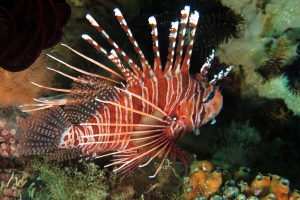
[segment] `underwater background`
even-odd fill
[[[53,1],[55,5],[68,4],[72,12],[68,15],[57,15],[61,22],[56,22],[55,30],[62,30],[61,34],[51,38],[51,43],[34,49],[35,54],[25,55],[24,51],[0,50],[4,54],[0,55],[0,103],[1,107],[0,114],[0,199],[7,199],[205,199],[244,199],[248,198],[287,199],[300,199],[300,193],[300,145],[300,62],[299,58],[300,20],[300,1],[294,0],[156,0],[77,0]],[[215,74],[231,65],[235,66],[231,73],[218,82],[223,98],[223,107],[214,124],[209,123],[200,127],[200,134],[188,134],[178,143],[181,148],[194,155],[195,162],[191,165],[188,174],[184,175],[181,163],[175,163],[174,172],[168,180],[163,179],[171,165],[166,159],[163,169],[155,180],[148,177],[149,172],[154,173],[159,163],[153,163],[128,175],[118,176],[112,171],[113,167],[103,169],[103,166],[110,162],[110,158],[103,158],[79,164],[76,159],[59,163],[47,161],[47,155],[35,157],[19,155],[18,150],[21,133],[17,125],[18,120],[28,117],[18,106],[35,102],[32,98],[59,98],[59,93],[37,87],[32,82],[50,87],[70,88],[72,81],[47,69],[46,65],[75,77],[80,74],[45,56],[49,54],[86,71],[103,75],[110,75],[87,62],[59,44],[64,43],[107,66],[117,71],[116,67],[109,62],[103,55],[92,48],[81,38],[82,34],[87,33],[106,49],[111,49],[110,44],[84,19],[87,13],[91,14],[128,55],[137,59],[132,47],[114,15],[113,9],[117,7],[121,10],[141,48],[149,61],[153,60],[151,29],[148,24],[148,17],[154,14],[157,19],[160,45],[161,49],[167,49],[170,23],[180,17],[180,10],[186,5],[191,5],[191,11],[198,10],[201,17],[197,28],[194,49],[191,61],[191,73],[198,72],[213,48],[216,56],[208,76],[211,80]],[[10,63],[23,56],[32,58],[18,62],[23,68],[13,67]],[[68,13],[68,7],[57,5],[56,9]],[[157,182],[161,183],[160,187],[146,193]],[[29,44],[19,42],[17,46],[29,48]],[[167,53],[162,50],[161,55],[163,64]],[[7,10],[13,9],[2,2],[0,8],[7,6]],[[5,30],[0,35],[4,42]],[[62,22],[68,18],[68,22]]]

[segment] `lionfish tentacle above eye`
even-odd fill
[[[212,52],[210,56],[208,58],[207,56],[207,61],[205,62],[201,68],[200,72],[203,76],[207,76],[206,75],[208,72],[209,68],[210,68],[212,63],[211,63],[214,58],[214,52],[216,51],[212,50]]]
[[[232,69],[234,67],[230,66],[227,68],[226,69],[225,73],[222,69],[217,75],[214,75],[214,78],[209,82],[213,85],[215,85],[217,81],[222,79],[229,74],[229,73]]]
[[[26,155],[53,151],[49,157],[60,160],[79,157],[96,159],[106,156],[113,156],[112,163],[105,166],[119,165],[115,171],[122,174],[147,165],[156,158],[160,159],[159,166],[151,177],[155,177],[162,167],[165,159],[169,156],[174,166],[176,159],[183,163],[184,170],[187,171],[187,166],[193,159],[191,155],[177,146],[178,141],[186,134],[196,130],[203,124],[215,118],[222,106],[222,96],[215,83],[228,74],[232,67],[218,74],[209,82],[206,76],[214,56],[214,51],[198,73],[191,75],[189,70],[194,41],[199,15],[197,11],[190,14],[190,6],[185,6],[181,13],[180,21],[172,22],[169,37],[169,45],[167,59],[164,68],[161,62],[158,36],[157,23],[155,17],[149,17],[153,44],[152,49],[154,56],[154,65],[150,66],[128,26],[119,9],[115,9],[115,15],[139,58],[140,63],[136,64],[89,14],[85,18],[97,29],[113,48],[111,51],[107,51],[89,36],[85,34],[81,36],[98,51],[102,52],[121,72],[116,72],[70,47],[62,43],[62,45],[86,60],[109,72],[126,83],[81,70],[58,59],[49,55],[53,59],[82,74],[78,77],[73,77],[54,69],[48,68],[73,80],[72,88],[68,90],[46,87],[36,84],[39,87],[66,93],[66,97],[61,99],[37,99],[37,104],[30,105],[26,103],[22,108],[30,106],[37,107],[26,111],[49,109],[46,112],[30,119],[25,119],[19,123],[24,132],[22,138],[22,153]],[[191,39],[187,45],[184,39],[188,29]],[[129,68],[125,67],[121,60],[128,62]],[[65,106],[63,108],[57,107],[61,105]]]

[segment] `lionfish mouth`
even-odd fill
[[[36,99],[37,104],[19,106],[25,108],[30,106],[35,108],[22,111],[28,112],[46,109],[49,111],[24,120],[19,123],[24,131],[22,137],[22,153],[26,155],[34,155],[45,152],[50,152],[53,159],[61,160],[78,157],[85,157],[94,159],[113,155],[114,159],[112,163],[106,166],[119,165],[115,172],[126,173],[140,167],[146,166],[154,159],[158,157],[161,161],[155,173],[151,177],[155,177],[162,167],[165,159],[168,155],[174,166],[176,158],[183,163],[184,168],[187,172],[187,164],[191,163],[193,159],[191,155],[179,148],[176,144],[189,130],[194,130],[204,123],[205,115],[209,116],[209,120],[217,115],[222,105],[222,99],[215,84],[220,79],[227,75],[231,69],[230,66],[225,72],[221,71],[208,83],[206,75],[214,55],[208,58],[207,62],[203,65],[197,78],[189,74],[189,69],[195,34],[199,16],[197,10],[189,16],[190,10],[188,5],[181,12],[181,20],[173,22],[170,29],[168,55],[166,65],[162,67],[159,50],[157,25],[154,17],[149,17],[149,23],[152,29],[151,33],[153,41],[154,65],[150,66],[129,28],[119,9],[114,10],[118,21],[132,44],[139,58],[142,69],[121,49],[89,14],[85,16],[91,24],[100,32],[113,47],[109,53],[89,36],[83,33],[82,37],[98,51],[102,52],[120,71],[122,75],[66,45],[62,45],[81,57],[116,76],[126,83],[125,85],[115,80],[79,69],[60,60],[50,55],[50,57],[66,66],[83,74],[78,78],[70,76],[52,68],[47,68],[73,80],[72,89],[62,89],[47,87],[34,83],[36,86],[52,90],[67,93],[67,98],[56,100],[48,100]],[[183,55],[185,33],[188,25],[190,26],[190,41],[186,46],[186,50]],[[121,59],[126,61],[130,68],[126,68],[121,61]],[[118,86],[112,86],[106,83],[111,83]]]

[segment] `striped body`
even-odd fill
[[[177,143],[186,133],[193,131],[201,125],[204,115],[203,102],[201,102],[201,96],[203,99],[204,89],[200,82],[187,73],[180,73],[176,76],[164,77],[158,78],[153,76],[154,80],[150,79],[146,82],[140,85],[134,85],[126,90],[149,101],[156,105],[168,114],[168,119],[162,119],[160,120],[123,109],[121,106],[136,110],[159,118],[163,118],[163,115],[148,104],[141,100],[131,95],[122,92],[114,91],[119,95],[113,103],[120,105],[120,106],[114,105],[108,103],[100,107],[97,113],[93,115],[89,118],[87,123],[105,124],[103,125],[72,125],[69,131],[63,135],[61,143],[61,148],[68,148],[79,147],[83,152],[91,157],[94,155],[98,155],[104,152],[114,150],[122,150],[133,147],[135,142],[128,142],[129,139],[137,137],[149,135],[153,135],[153,131],[144,134],[140,133],[131,134],[135,131],[144,131],[153,130],[159,133],[165,132],[165,139],[169,140],[173,143]],[[119,134],[111,136],[104,134],[119,133],[124,132],[129,132],[130,134],[121,135]],[[154,127],[143,126],[141,125],[151,125]],[[121,126],[109,125],[111,124],[123,125]],[[130,126],[134,124],[139,126]]]
[[[159,50],[156,23],[154,16],[149,18],[149,22],[152,28],[153,50],[155,57],[154,66],[149,65],[128,27],[126,22],[119,10],[115,8],[115,14],[123,29],[126,33],[140,59],[141,69],[129,58],[97,23],[91,16],[87,14],[87,19],[107,40],[115,48],[109,53],[87,35],[81,36],[97,50],[102,52],[118,67],[123,77],[103,65],[81,54],[68,46],[64,45],[78,55],[121,78],[125,81],[125,85],[105,77],[83,71],[54,58],[56,60],[75,70],[80,71],[83,75],[77,78],[66,76],[75,80],[71,90],[51,89],[68,93],[67,99],[59,101],[44,101],[40,100],[36,110],[49,108],[47,112],[34,118],[21,121],[20,125],[24,131],[22,140],[23,142],[23,154],[36,154],[44,152],[55,152],[51,154],[53,158],[64,159],[79,156],[93,159],[105,156],[113,155],[115,160],[109,165],[118,165],[117,172],[124,173],[146,165],[156,157],[160,158],[161,162],[154,176],[159,172],[166,157],[169,156],[174,165],[176,158],[183,163],[185,170],[188,163],[193,162],[190,154],[182,150],[176,145],[185,134],[196,130],[203,124],[213,119],[219,112],[222,106],[222,97],[216,85],[217,81],[227,75],[231,68],[224,72],[220,72],[213,80],[208,81],[206,77],[207,71],[211,65],[212,55],[202,67],[199,73],[191,75],[189,71],[190,61],[196,28],[199,16],[196,12],[189,17],[189,9],[187,5],[182,12],[181,22],[173,22],[170,30],[168,56],[166,65],[162,67]],[[191,27],[191,39],[189,44],[183,44],[187,25]],[[130,69],[125,68],[119,57],[120,56],[129,64]],[[111,86],[106,82],[111,82],[117,86]],[[65,105],[64,110],[57,105]],[[183,48],[187,49],[183,57]]]

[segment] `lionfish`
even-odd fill
[[[37,99],[38,103],[30,105],[38,107],[28,111],[46,109],[43,113],[18,122],[23,131],[21,141],[22,145],[21,150],[24,155],[36,155],[42,153],[50,153],[51,158],[61,160],[78,157],[94,159],[106,156],[113,156],[113,162],[105,167],[114,165],[118,166],[114,171],[123,174],[147,165],[155,158],[159,158],[160,162],[156,172],[151,177],[155,177],[162,167],[165,159],[169,156],[170,160],[174,165],[176,158],[183,164],[185,171],[193,159],[189,153],[181,149],[177,144],[188,132],[196,132],[202,124],[214,119],[221,109],[223,99],[216,82],[228,74],[232,67],[214,76],[210,82],[207,78],[207,72],[210,67],[214,54],[210,56],[202,67],[200,73],[190,74],[189,69],[195,33],[200,13],[196,11],[190,15],[190,6],[185,6],[181,13],[180,24],[177,20],[171,24],[167,62],[163,68],[160,58],[158,39],[158,33],[156,20],[153,16],[149,18],[149,23],[152,29],[151,35],[153,40],[154,66],[150,66],[135,39],[119,9],[114,9],[115,15],[120,24],[133,46],[140,60],[141,68],[119,47],[89,14],[85,15],[88,20],[106,39],[114,47],[109,53],[86,34],[81,36],[98,51],[101,51],[120,71],[121,75],[98,62],[84,55],[64,44],[63,45],[78,55],[108,71],[122,80],[122,82],[81,70],[49,55],[51,57],[69,67],[82,73],[78,78],[72,77],[54,69],[49,68],[74,80],[70,90],[46,87],[33,83],[37,86],[67,93],[66,99],[60,100],[45,100]],[[190,39],[188,44],[184,44],[185,40],[186,30],[190,30]],[[120,59],[126,60],[130,68],[124,66]]]

